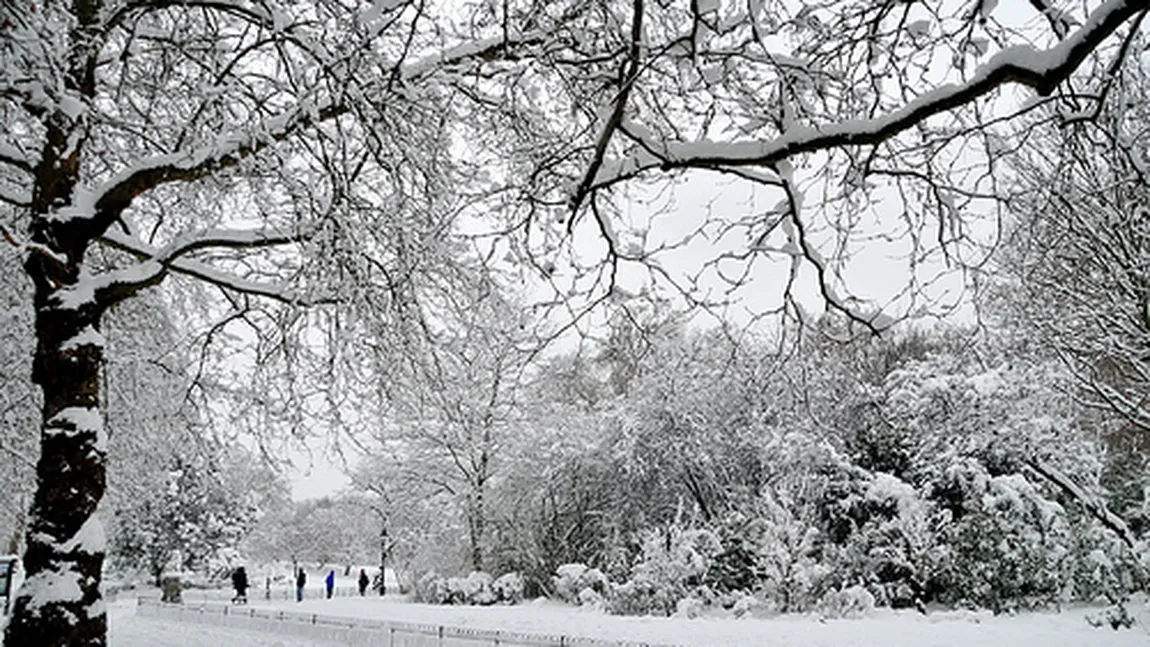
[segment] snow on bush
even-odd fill
[[[701,615],[705,606],[704,601],[697,597],[689,596],[679,600],[676,604],[676,610],[672,617],[685,618],[696,618]]]
[[[985,472],[963,479],[974,487],[963,506],[961,517],[942,528],[939,537],[947,549],[937,566],[942,601],[963,606],[986,608],[999,612],[1043,606],[1060,600],[1066,584],[1066,574],[1072,541],[1071,531],[1062,508],[1048,499],[1024,476],[1017,474],[990,477]],[[971,465],[971,469],[982,470],[981,466]]]
[[[802,507],[789,498],[776,494],[761,496],[758,523],[751,528],[754,563],[760,579],[749,587],[758,593],[767,608],[783,612],[807,610],[820,597],[828,569],[817,560],[820,545],[826,537],[801,511]]]
[[[644,534],[641,560],[632,568],[631,579],[611,589],[607,609],[612,613],[622,615],[655,615],[670,616],[676,612],[679,601],[694,593],[712,597],[704,592],[704,581],[716,557],[722,550],[722,545],[715,533],[706,529],[683,529],[672,527],[662,530],[650,531]]]
[[[522,601],[524,590],[524,581],[522,576],[517,572],[509,572],[495,579],[491,586],[493,591],[497,597],[498,601],[508,604],[517,604]]]
[[[458,603],[467,604],[489,605],[494,603],[499,599],[491,587],[495,579],[489,574],[479,571],[473,571],[463,580]]]
[[[751,595],[743,595],[737,600],[731,608],[732,612],[736,618],[742,618],[751,615],[755,610],[761,606],[761,602]]]
[[[521,575],[517,573],[507,573],[496,579],[489,574],[479,571],[473,571],[466,577],[442,577],[431,570],[416,582],[415,597],[417,601],[432,604],[473,605],[490,605],[498,603],[516,604],[522,600],[524,583]]]
[[[604,596],[591,587],[588,587],[581,590],[578,595],[578,602],[579,606],[590,608],[599,611],[604,611],[607,607],[607,602]]]
[[[551,580],[558,598],[570,604],[577,605],[584,604],[585,600],[592,600],[601,603],[604,595],[609,587],[609,583],[605,575],[598,569],[590,568],[580,563],[572,563],[558,566],[555,575]],[[597,598],[583,595],[586,589],[599,596]]]
[[[753,481],[711,496],[724,504],[719,515],[694,512],[661,489],[664,518],[627,529],[626,540],[604,539],[597,564],[610,564],[613,584],[583,564],[560,565],[553,579],[556,596],[572,604],[602,606],[615,615],[690,615],[707,606],[721,606],[742,617],[755,608],[786,612],[817,611],[830,618],[863,614],[875,606],[908,607],[936,603],[1005,612],[1072,601],[1114,601],[1145,585],[1150,555],[1144,548],[1131,550],[1116,533],[1099,522],[1088,498],[1106,501],[1106,456],[1051,384],[1058,375],[1007,366],[987,368],[944,353],[903,362],[861,385],[829,419],[838,427],[824,434],[792,429],[763,428]],[[1143,542],[1144,525],[1130,523],[1135,540]],[[1144,509],[1150,517],[1150,503],[1133,501]]]
[[[450,591],[447,583],[447,579],[440,576],[433,571],[429,571],[418,579],[415,585],[414,594],[416,601],[431,604],[445,604],[449,602],[450,598]]]
[[[875,606],[876,598],[866,587],[859,585],[854,585],[841,590],[828,593],[819,604],[819,610],[827,618],[858,618],[864,616],[873,610]]]

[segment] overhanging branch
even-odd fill
[[[1043,51],[1027,46],[1012,47],[997,53],[968,81],[960,84],[948,84],[924,93],[894,112],[870,119],[854,120],[818,126],[792,126],[773,140],[723,143],[709,142],[669,142],[653,139],[642,126],[623,123],[622,127],[642,145],[635,160],[625,159],[611,165],[620,170],[620,178],[601,173],[595,185],[604,186],[620,180],[625,171],[649,166],[652,155],[661,160],[664,169],[718,166],[770,165],[796,155],[843,147],[879,144],[933,116],[964,106],[1003,86],[1014,84],[1032,88],[1040,95],[1049,95],[1075,71],[1084,60],[1133,16],[1147,10],[1145,0],[1110,0],[1093,12],[1082,27],[1055,46]]]
[[[110,230],[97,240],[108,246],[128,253],[142,260],[141,264],[109,275],[97,289],[98,295],[102,289],[106,298],[116,299],[158,282],[170,271],[196,278],[232,291],[268,298],[285,303],[308,306],[334,303],[338,302],[338,298],[331,296],[314,296],[306,295],[291,287],[248,280],[198,261],[179,257],[163,259],[162,250],[150,246],[132,237],[115,230]]]

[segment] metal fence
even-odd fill
[[[236,628],[330,641],[342,645],[372,647],[675,647],[666,644],[605,640],[571,636],[536,634],[375,620],[264,608],[207,603],[191,604],[170,604],[147,598],[138,598],[137,612],[139,616]]]
[[[181,591],[181,596],[185,602],[197,603],[204,602],[227,602],[232,600],[235,595],[234,589],[200,588],[185,586]],[[296,588],[279,585],[275,585],[269,588],[259,587],[250,587],[247,592],[247,597],[250,602],[271,601],[294,601],[296,597]],[[303,593],[303,600],[325,599],[327,596],[324,588],[317,586],[306,588]],[[361,597],[355,587],[343,586],[335,586],[332,597],[338,598],[351,597]],[[375,598],[380,597],[378,593],[370,590],[362,597]]]

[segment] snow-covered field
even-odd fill
[[[862,619],[823,620],[816,616],[786,616],[764,619],[702,618],[697,619],[637,618],[618,617],[547,603],[510,607],[438,607],[368,597],[295,602],[253,602],[253,607],[281,609],[324,615],[472,628],[682,645],[793,647],[969,647],[973,646],[1098,647],[1145,647],[1150,644],[1150,609],[1138,608],[1140,624],[1131,630],[1094,629],[1085,620],[1088,610],[1074,609],[1059,613],[1038,613],[996,617],[988,613],[934,612],[925,617],[915,612],[879,610]],[[228,628],[136,616],[134,599],[126,598],[110,605],[110,643],[113,647],[250,645],[254,647],[297,647],[334,644],[328,642]]]

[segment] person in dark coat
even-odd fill
[[[329,600],[333,595],[334,583],[334,570],[330,570],[328,575],[325,578],[326,596]]]
[[[358,583],[359,595],[364,596],[367,588],[369,584],[369,579],[366,574],[365,569],[361,569],[361,571],[358,579]]]
[[[247,598],[246,594],[249,584],[246,572],[244,566],[237,567],[232,575],[232,579],[233,587],[236,591],[236,595],[232,600],[233,603],[247,603]]]
[[[302,602],[304,588],[306,584],[307,577],[302,567],[297,570],[296,583],[297,602]]]

